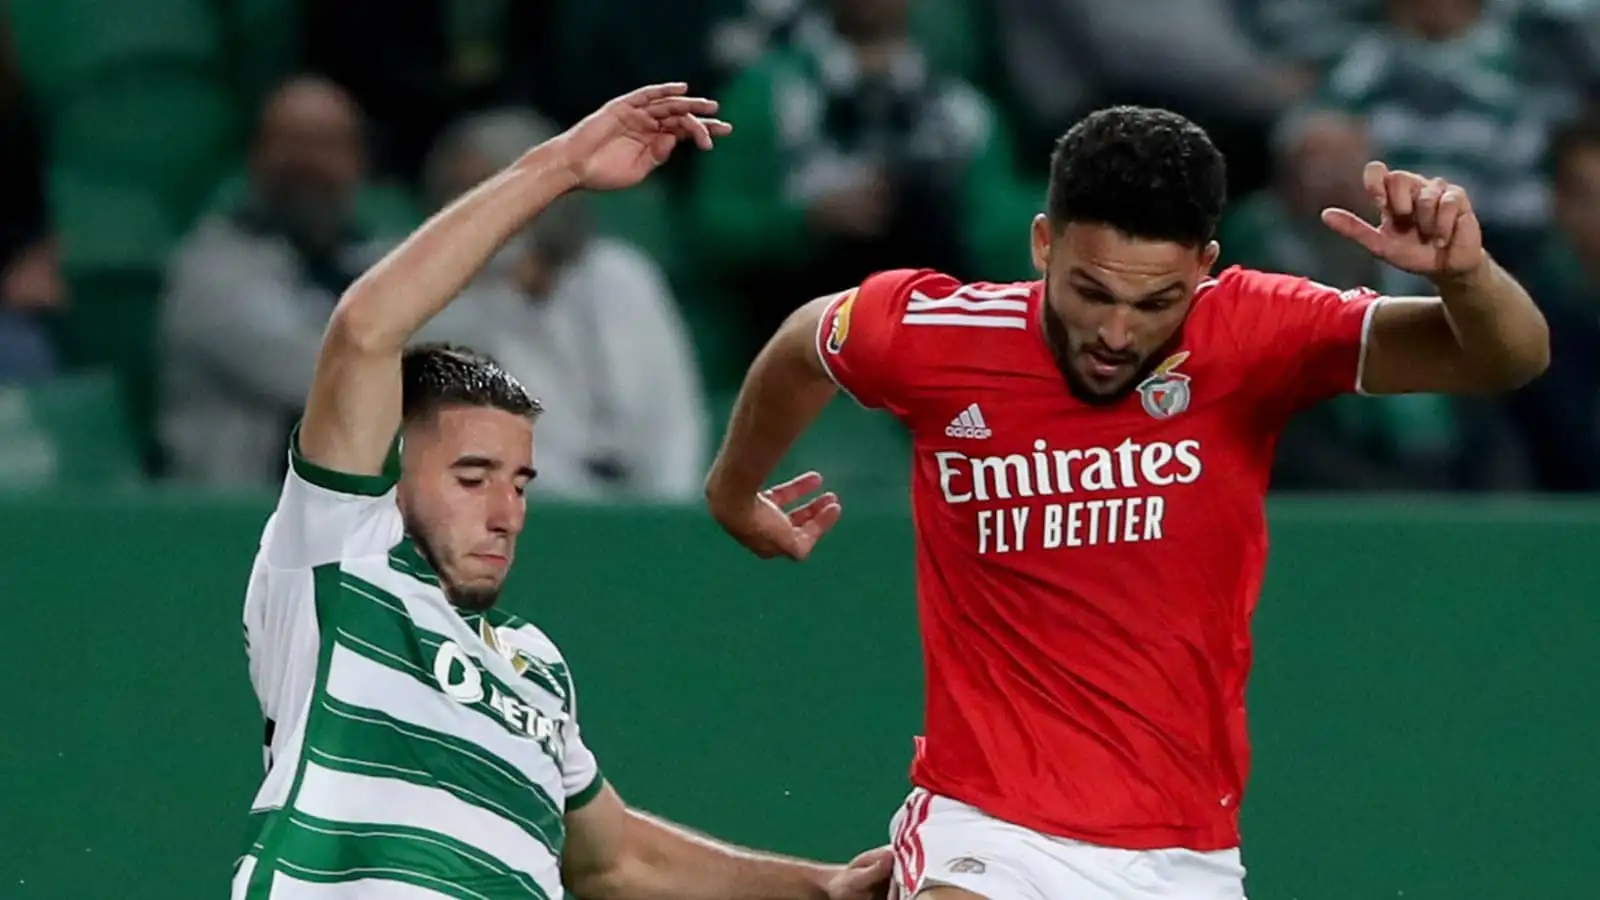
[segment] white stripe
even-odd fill
[[[366,878],[328,883],[301,880],[282,872],[274,873],[269,900],[369,900],[380,897],[390,900],[447,900],[451,896],[401,881],[376,878]],[[380,870],[366,869],[360,871],[375,872]]]
[[[973,424],[980,428],[987,427],[978,404],[974,403],[969,407]]]
[[[249,882],[256,864],[256,857],[248,855],[241,859],[237,867],[232,881],[230,893],[230,900],[244,900],[248,890]]]
[[[971,419],[969,410],[964,410],[955,418],[958,425],[966,427],[972,427],[974,424]]]
[[[459,799],[442,790],[417,785],[401,780],[338,772],[308,761],[304,768],[295,808],[308,814],[336,822],[402,826],[448,837],[493,856],[507,867],[536,879],[552,898],[560,893],[559,879],[552,885],[550,875],[558,870],[558,863],[548,848],[511,822]]]
[[[908,325],[948,325],[987,328],[1006,328],[1025,329],[1028,321],[1023,317],[950,314],[911,313],[903,317],[902,322]]]
[[[1368,395],[1363,385],[1364,373],[1367,357],[1370,337],[1377,308],[1388,298],[1381,296],[1371,302],[1364,313],[1361,331],[1357,366],[1354,387],[1356,393],[1364,396]]]
[[[957,297],[938,299],[927,298],[914,293],[907,305],[907,312],[924,312],[937,309],[961,309],[976,312],[1026,312],[1029,304],[1024,300],[997,299],[991,300],[974,300]]]
[[[487,648],[478,632],[467,625],[453,610],[442,592],[391,568],[385,560],[346,561],[343,565],[344,570],[383,589],[401,600],[414,625],[453,640],[487,671],[517,692],[521,699],[548,712],[552,697],[558,711],[561,699],[540,688],[530,680],[522,678],[503,655]]]
[[[336,642],[330,661],[327,688],[328,695],[345,703],[383,713],[403,722],[471,742],[554,795],[560,791],[561,777],[553,762],[532,738],[518,737],[483,714],[454,702],[441,693],[419,683],[413,678],[368,659]]]
[[[949,298],[962,297],[972,297],[980,299],[998,299],[1003,298],[1026,297],[1031,293],[1032,287],[1027,284],[993,288],[982,288],[969,284],[961,286],[945,296]],[[912,297],[918,299],[930,299],[927,295],[919,291],[913,291]]]

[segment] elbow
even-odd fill
[[[1513,353],[1508,354],[1507,364],[1503,368],[1503,378],[1502,389],[1508,391],[1522,388],[1546,372],[1551,364],[1551,343],[1549,327],[1543,315],[1538,313],[1525,333],[1514,345]]]
[[[343,296],[331,316],[325,333],[324,344],[359,355],[367,356],[398,353],[403,349],[405,338],[386,323],[380,313],[380,304],[372,286],[359,279]]]

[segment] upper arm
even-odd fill
[[[323,337],[299,435],[299,451],[307,461],[328,470],[359,476],[379,476],[402,420],[402,348],[387,344],[371,345],[361,339],[362,329],[351,320],[343,302],[334,314]],[[363,289],[360,281],[351,291]]]
[[[1467,364],[1445,305],[1439,298],[1405,297],[1388,301],[1375,313],[1368,342],[1362,385],[1363,392],[1370,394],[1437,393],[1468,393],[1496,388],[1496,383],[1485,382],[1483,370]]]
[[[602,784],[591,801],[576,809],[568,810],[564,818],[566,838],[561,857],[562,882],[572,894],[587,899],[605,895],[604,883],[617,877],[618,871],[626,866],[629,824],[629,812],[617,792],[608,784]]]
[[[923,319],[961,313],[944,310],[915,311],[909,306],[923,289],[941,297],[958,285],[951,277],[923,270],[892,270],[871,276],[857,287],[817,301],[820,311],[812,337],[813,356],[830,379],[862,405],[869,408],[885,408],[900,415],[904,413],[910,367],[904,339],[905,328]]]

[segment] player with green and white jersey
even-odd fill
[[[575,189],[622,189],[640,181],[684,139],[706,148],[730,127],[709,117],[717,107],[676,84],[645,88],[613,101],[444,209],[349,289],[330,321],[277,508],[265,526],[246,595],[244,617],[251,680],[266,720],[266,775],[252,806],[251,840],[233,878],[233,900],[559,899],[568,892],[587,900],[872,900],[887,891],[888,851],[869,851],[844,867],[741,851],[628,808],[604,779],[579,730],[574,679],[556,646],[540,630],[494,607],[524,523],[526,489],[535,476],[533,426],[541,405],[491,359],[461,347],[407,344],[514,234],[558,196]]]

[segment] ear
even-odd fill
[[[1210,275],[1220,255],[1220,244],[1214,240],[1208,243],[1201,253],[1202,274]]]
[[[1037,271],[1042,275],[1047,274],[1049,257],[1053,232],[1048,218],[1042,213],[1036,215],[1032,222],[1031,229],[1031,241],[1032,261]]]

